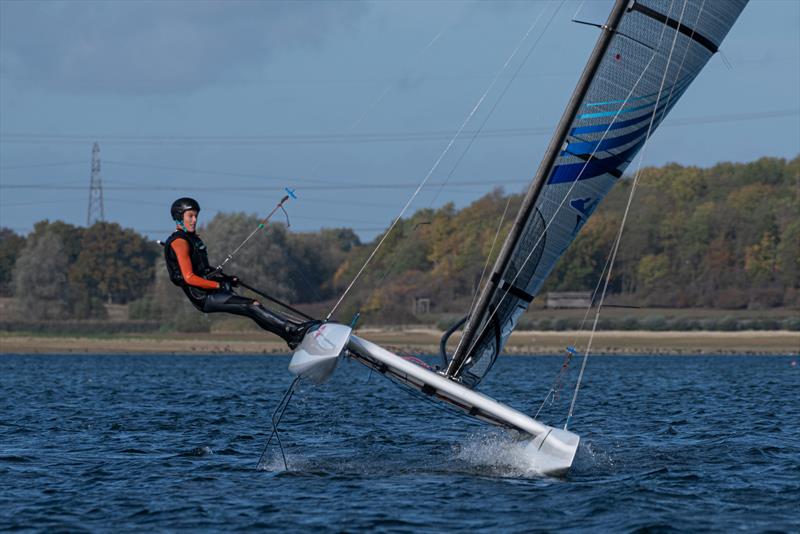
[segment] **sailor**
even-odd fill
[[[209,263],[206,246],[196,233],[197,220],[200,209],[198,202],[192,198],[184,197],[173,202],[170,212],[177,227],[175,232],[164,243],[166,265],[172,282],[181,287],[189,299],[196,308],[205,313],[225,312],[252,318],[261,328],[280,336],[293,349],[299,344],[307,330],[319,322],[313,321],[297,323],[264,308],[258,301],[238,295],[232,289],[239,285],[239,279],[212,268]]]

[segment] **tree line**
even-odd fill
[[[800,307],[800,156],[790,160],[766,157],[750,163],[722,163],[706,169],[672,164],[642,171],[609,285],[613,300],[644,306],[738,308]],[[137,232],[106,221],[84,228],[62,222],[40,221],[27,237],[0,228],[0,296],[15,296],[14,316],[39,320],[104,318],[107,303],[128,304],[132,318],[178,320],[187,305],[167,279],[160,246]],[[467,312],[488,259],[490,269],[523,197],[495,190],[460,210],[450,203],[438,209],[422,209],[398,223],[341,309],[342,319],[359,310],[374,321],[403,322],[414,320],[411,304],[417,298],[429,299],[432,312]],[[372,251],[376,242],[362,243],[353,230],[344,227],[297,234],[276,223],[266,228],[231,261],[227,270],[278,298],[295,303],[322,303],[337,298]],[[556,267],[543,291],[593,291],[597,286],[620,225],[634,182],[627,176],[609,194]],[[209,247],[212,263],[220,262],[233,244],[241,242],[259,223],[256,215],[221,212],[198,230]]]
[[[611,302],[641,306],[670,307],[703,307],[724,309],[800,307],[800,156],[790,160],[766,157],[750,163],[722,163],[706,169],[673,164],[643,170],[636,188],[609,285]],[[495,258],[522,199],[522,195],[505,195],[498,189],[459,211],[449,204],[437,210],[422,210],[400,223],[373,261],[373,267],[356,291],[349,310],[372,314],[396,313],[399,318],[410,312],[409,300],[420,297],[430,298],[436,311],[466,312],[470,306],[484,267]],[[542,291],[595,291],[618,232],[634,181],[627,176],[615,186],[558,263]],[[357,247],[337,272],[333,284],[339,286],[351,278],[373,247]]]

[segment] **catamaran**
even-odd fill
[[[601,33],[525,196],[514,223],[474,305],[463,320],[445,333],[441,345],[442,366],[434,370],[394,353],[354,334],[349,326],[328,322],[308,334],[295,352],[288,369],[298,377],[319,383],[327,380],[342,357],[351,358],[398,383],[483,421],[512,431],[523,441],[533,467],[544,475],[564,475],[571,467],[581,438],[566,428],[552,427],[475,390],[490,371],[519,320],[542,287],[550,272],[600,203],[714,54],[745,6],[748,0],[616,0],[605,23],[596,25]],[[446,353],[447,337],[463,326],[462,334],[453,354]]]

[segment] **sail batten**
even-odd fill
[[[508,337],[560,257],[645,143],[715,52],[748,0],[675,0],[670,3],[658,0],[618,0],[612,10],[535,176],[490,277],[470,315],[460,343],[448,366],[447,374],[472,386],[477,385],[490,369]]]

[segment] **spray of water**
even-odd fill
[[[530,440],[518,440],[513,435],[501,431],[486,430],[471,435],[463,442],[453,447],[456,459],[486,475],[505,477],[523,478],[538,477],[542,476],[542,466],[537,461],[536,451],[531,446]]]
[[[257,471],[264,471],[274,473],[279,473],[295,471],[302,471],[306,463],[306,458],[299,456],[290,454],[286,454],[286,465],[280,453],[273,451],[275,453],[268,453],[257,466]]]
[[[467,465],[470,470],[475,470],[480,474],[491,476],[518,478],[536,478],[546,476],[541,473],[548,467],[548,460],[540,456],[536,447],[530,440],[520,439],[511,433],[491,429],[487,429],[469,436],[465,441],[454,446],[453,451],[456,460]],[[604,451],[598,451],[590,442],[581,442],[569,475],[573,475],[600,470],[614,470],[614,460]]]

